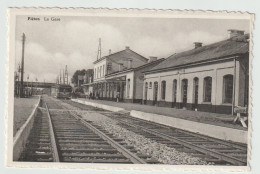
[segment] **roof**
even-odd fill
[[[152,65],[157,64],[163,61],[164,60],[166,59],[162,58],[160,59],[159,59],[155,61],[150,62],[143,65],[141,65],[137,67],[128,69],[121,71],[117,71],[106,75],[106,77],[107,77],[120,74],[127,72],[135,71],[149,66]]]
[[[108,59],[112,59],[110,60],[121,58],[130,58],[134,55],[138,58],[142,60],[147,62],[148,60],[148,59],[139,54],[135,52],[129,48],[126,48],[126,49],[119,51],[109,55],[103,57],[95,61],[94,64],[95,64],[101,61],[101,60]]]
[[[215,60],[219,58],[221,58],[238,55],[245,54],[249,52],[249,44],[248,40],[249,38],[249,34],[245,34],[245,35],[233,37],[229,39],[200,47],[198,48],[186,51],[172,55],[166,59],[161,63],[154,67],[149,71],[147,71],[147,73],[170,68],[186,65],[198,62],[202,62],[206,61]]]

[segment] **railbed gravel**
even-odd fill
[[[159,143],[153,140],[137,134],[133,132],[119,126],[116,120],[113,120],[97,112],[91,112],[83,111],[80,109],[63,102],[62,101],[62,105],[68,109],[73,110],[73,112],[81,116],[83,119],[91,121],[100,126],[110,133],[111,133],[116,137],[124,139],[127,144],[134,147],[140,153],[146,154],[151,156],[156,159],[160,162],[164,164],[179,165],[206,165],[210,164],[200,158],[191,156],[184,152],[180,152],[175,149],[164,144]]]

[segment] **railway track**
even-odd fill
[[[129,114],[121,113],[103,113],[102,114],[107,116],[117,121],[119,126],[123,127],[138,134],[142,135],[147,138],[149,138],[159,143],[165,144],[170,147],[172,147],[179,151],[187,153],[194,157],[198,157],[212,164],[219,165],[234,165],[243,166],[247,165],[247,145],[243,144],[226,141],[191,132],[163,125],[132,117],[129,116]],[[67,103],[84,110],[87,106],[70,101],[66,102]]]
[[[136,118],[132,117],[126,114],[116,113],[103,113],[107,116],[118,121],[118,125],[119,125],[138,134],[140,134],[157,142],[165,144],[170,147],[172,147],[179,151],[181,151],[190,154],[191,156],[198,157],[210,163],[213,163],[217,165],[234,165],[243,166],[247,165],[247,146],[243,144],[236,143],[213,138],[199,134],[190,132],[183,130],[159,124]]]
[[[44,98],[45,108],[41,108],[41,114],[37,115],[35,119],[35,123],[30,135],[25,151],[21,155],[20,161],[58,162],[66,162],[89,163],[116,163],[155,164],[160,162],[153,159],[148,155],[141,154],[132,146],[128,146],[126,142],[122,139],[117,138],[100,127],[91,122],[85,120],[65,109],[62,111],[63,107],[56,102],[46,97]],[[51,109],[60,109],[59,112]]]

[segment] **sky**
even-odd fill
[[[249,20],[229,19],[203,19],[181,18],[168,18],[106,17],[89,17],[61,16],[55,17],[60,21],[44,21],[44,17],[49,19],[54,16],[18,16],[16,20],[16,32],[15,59],[16,69],[21,61],[22,53],[22,33],[26,34],[25,51],[25,77],[29,76],[30,81],[35,81],[36,77],[40,81],[51,82],[55,82],[60,70],[64,69],[66,64],[68,66],[69,80],[76,70],[93,68],[93,62],[97,59],[98,45],[99,38],[101,38],[101,48],[102,56],[108,55],[110,48],[113,53],[122,50],[128,45],[131,49],[147,58],[150,56],[155,56],[159,58],[166,58],[173,54],[194,48],[193,42],[201,42],[205,45],[226,39],[228,38],[228,29],[235,29],[244,30],[247,34],[249,31]],[[41,20],[28,20],[28,17],[39,17]]]

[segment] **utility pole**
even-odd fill
[[[99,38],[99,43],[97,56],[97,60],[99,60],[101,57],[101,38]]]
[[[21,99],[24,95],[23,92],[24,94],[23,89],[23,82],[24,68],[24,48],[25,40],[26,38],[24,33],[23,32],[22,39],[22,54],[21,69],[21,80],[20,93],[20,97]]]

